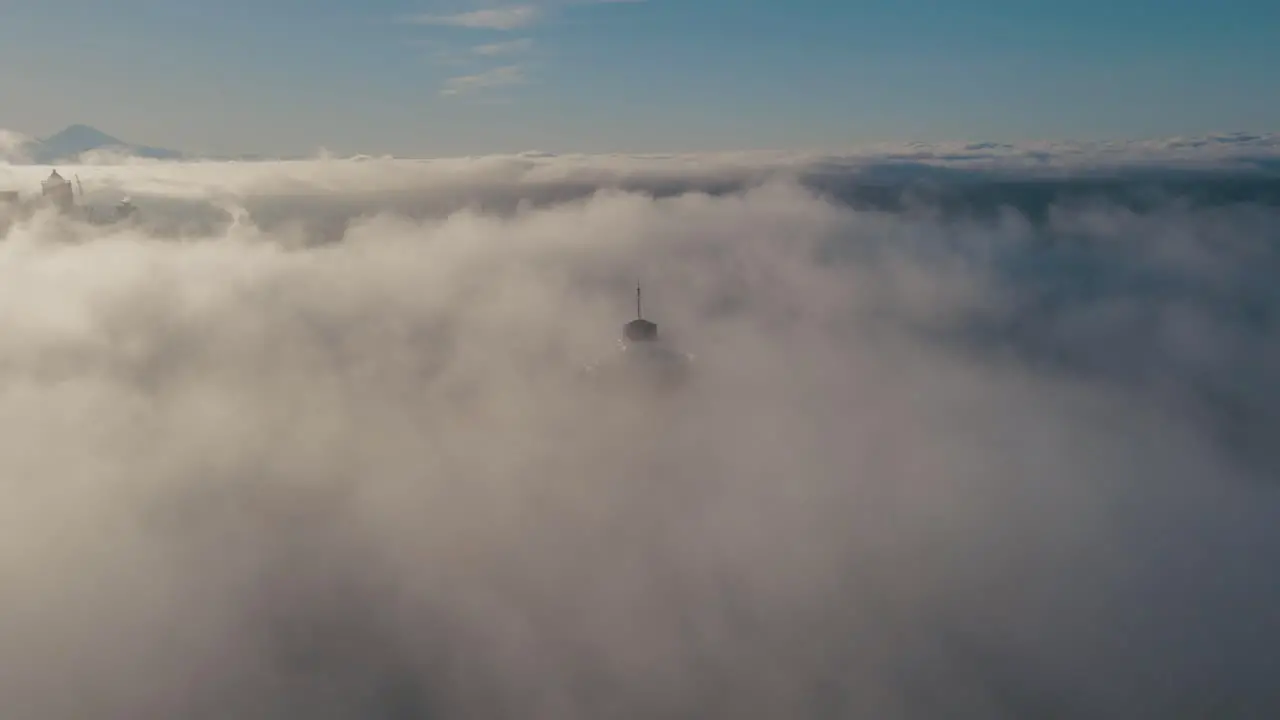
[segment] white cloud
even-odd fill
[[[1260,643],[1280,596],[1272,559],[1280,549],[1280,513],[1273,499],[1280,414],[1274,206],[1213,205],[1147,194],[1132,208],[1105,194],[1033,218],[1016,188],[989,187],[992,215],[949,205],[846,204],[838,190],[884,165],[1033,168],[1029,148],[952,146],[846,155],[503,156],[424,161],[380,159],[66,167],[96,203],[130,192],[142,211],[137,225],[92,226],[41,212],[0,209],[0,565],[4,572],[0,688],[9,720],[109,717],[803,717],[832,714],[905,720],[938,716],[1155,716],[1226,697],[1274,717],[1270,643]],[[638,276],[663,337],[697,356],[692,383],[672,396],[589,391],[575,373],[582,363],[610,354]],[[1116,161],[1223,169],[1266,144],[1224,137],[1210,142],[1159,141],[1112,152],[1056,145],[1055,173]],[[36,189],[48,168],[0,165],[0,188]]]
[[[539,7],[532,5],[517,5],[479,10],[449,15],[439,15],[425,14],[413,16],[407,20],[412,24],[429,25],[440,25],[475,29],[512,30],[526,27],[538,20],[543,12]]]
[[[523,70],[519,65],[510,65],[496,68],[477,74],[449,78],[441,94],[454,95],[523,84],[526,80]]]
[[[17,132],[0,129],[0,162],[24,162],[28,159],[27,146],[34,140],[30,136]]]

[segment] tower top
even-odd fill
[[[636,295],[637,318],[624,326],[624,336],[631,341],[651,341],[657,339],[657,325],[643,318],[641,288],[637,282]]]

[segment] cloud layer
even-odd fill
[[[9,718],[710,717],[1064,717],[1271,716],[1280,704],[1268,662],[1280,633],[1280,516],[1274,480],[1280,476],[1280,340],[1276,334],[1279,209],[1261,140],[1134,145],[1090,154],[1005,147],[911,148],[848,156],[493,157],[450,160],[91,165],[61,170],[81,177],[91,204],[131,194],[141,209],[138,222],[98,227],[21,206],[1,210],[0,277],[0,570],[1,695]],[[685,392],[663,395],[583,385],[578,367],[610,353],[639,277],[664,338],[698,358]],[[0,184],[33,190],[48,168],[0,166]]]

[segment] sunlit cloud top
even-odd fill
[[[1280,545],[1280,355],[1275,137],[1228,135],[1115,144],[909,144],[856,153],[516,154],[417,160],[359,157],[272,162],[138,161],[58,166],[75,184],[74,206],[60,211],[41,200],[48,165],[0,165],[0,234],[0,638],[0,691],[8,720],[213,717],[711,718],[939,717],[1166,718],[1171,707],[1195,716],[1280,716],[1273,666]],[[692,359],[682,383],[666,383],[640,348],[618,344],[640,281],[659,347]],[[137,214],[109,214],[129,194]]]

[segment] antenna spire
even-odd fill
[[[641,288],[640,283],[637,281],[636,292],[636,302],[637,318],[624,325],[624,336],[631,341],[647,341],[656,339],[657,325],[643,318]]]

